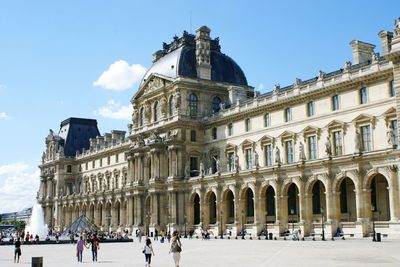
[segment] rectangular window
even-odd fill
[[[317,149],[316,136],[311,136],[309,137],[308,138],[308,149],[309,159],[312,160],[316,159],[317,157]]]
[[[88,170],[88,162],[86,162],[85,165],[85,170]]]
[[[217,139],[217,128],[215,127],[213,128],[212,129],[212,139],[215,139],[213,140]]]
[[[92,161],[92,167],[94,170],[95,166],[95,161]]]
[[[339,96],[340,95],[334,95],[332,98],[332,110],[335,111],[339,110],[340,109]]]
[[[394,81],[393,79],[390,83],[390,92],[389,90],[390,97],[394,97],[396,93],[395,92]]]
[[[290,141],[286,141],[285,143],[286,155],[286,160],[288,164],[293,163],[294,161],[294,155],[293,146],[293,142],[291,139]]]
[[[246,169],[252,169],[252,149],[247,149],[245,150],[246,162]]]
[[[391,126],[393,130],[394,134],[394,144],[397,145],[398,145],[398,125],[397,120],[392,120],[391,122]]]
[[[269,144],[264,147],[265,155],[265,165],[268,166],[272,166],[272,146],[273,145]]]
[[[315,115],[315,105],[314,101],[310,101],[309,103],[308,101],[307,108],[307,116],[310,117]]]
[[[108,156],[107,159],[107,165],[110,165],[110,156]]]
[[[99,164],[101,168],[102,166],[102,159],[103,158],[99,159]]]
[[[362,151],[370,151],[371,149],[371,134],[370,127],[368,124],[367,126],[363,126],[361,127]]]
[[[196,131],[195,130],[191,130],[190,134],[190,138],[191,142],[196,142],[196,138],[197,140],[196,135]]]
[[[234,124],[230,123],[228,125],[228,136],[232,136],[233,134],[233,125]]]
[[[333,132],[334,152],[335,157],[336,156],[340,156],[343,155],[342,135],[341,132],[341,131],[337,131]]]
[[[291,108],[286,108],[285,111],[285,115],[284,113],[285,118],[285,122],[290,122],[292,119]]]
[[[196,157],[190,157],[190,177],[194,177],[199,175],[198,166],[198,158]]]
[[[67,173],[72,173],[72,166],[71,165],[67,165]]]
[[[268,113],[267,112],[264,116],[264,125],[265,127],[269,127],[270,125],[270,114]]]
[[[250,118],[247,118],[245,121],[245,130],[246,132],[250,131],[251,127],[251,122]]]
[[[229,152],[227,155],[228,166],[228,170],[232,172],[233,170],[234,172],[234,154],[233,152]]]
[[[362,87],[359,92],[360,96],[360,104],[363,104],[367,103],[367,91],[366,87]]]
[[[118,163],[119,161],[119,154],[116,154],[115,157],[115,162]]]

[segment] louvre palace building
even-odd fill
[[[64,229],[83,213],[104,231],[151,231],[165,229],[183,231],[191,229],[208,229],[216,235],[229,232],[234,236],[245,230],[254,237],[264,229],[276,235],[292,229],[301,229],[305,236],[322,233],[323,228],[327,237],[334,235],[338,227],[347,235],[357,237],[370,236],[374,224],[377,231],[390,238],[400,238],[400,182],[399,167],[400,151],[398,146],[400,106],[400,21],[396,20],[393,32],[384,30],[378,33],[382,54],[375,53],[375,45],[356,40],[350,42],[352,61],[346,62],[333,72],[322,72],[307,80],[295,79],[292,85],[281,87],[277,85],[269,93],[261,94],[248,85],[245,74],[234,60],[222,53],[218,38],[210,38],[210,28],[203,26],[193,34],[184,32],[153,54],[153,63],[143,78],[131,101],[133,108],[132,119],[126,130],[100,134],[95,119],[70,118],[63,121],[57,134],[51,130],[45,140],[46,148],[42,155],[40,185],[37,199],[44,209],[46,224],[55,229]]]

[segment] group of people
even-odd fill
[[[182,245],[180,240],[180,236],[178,232],[174,232],[172,237],[171,240],[171,244],[170,248],[169,253],[172,253],[173,258],[175,265],[175,267],[179,267],[181,254],[182,250]],[[144,253],[146,265],[144,266],[150,267],[151,265],[151,257],[155,255],[151,240],[148,236],[146,236],[145,243],[145,244],[142,251]]]

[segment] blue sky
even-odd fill
[[[101,134],[116,129],[126,130],[130,113],[129,101],[136,91],[143,71],[151,65],[152,53],[161,48],[163,42],[170,42],[175,34],[179,36],[185,30],[194,32],[199,26],[206,25],[211,28],[211,37],[219,37],[223,52],[232,57],[243,69],[250,85],[263,92],[270,91],[276,82],[283,86],[292,84],[297,77],[304,80],[316,76],[319,70],[327,72],[341,68],[351,57],[350,41],[356,39],[376,44],[376,51],[381,52],[377,33],[381,30],[392,30],[395,17],[400,17],[400,1],[367,2],[363,1],[190,1],[24,1],[0,1],[0,206],[0,213],[23,208],[33,204],[39,181],[37,168],[44,148],[44,139],[50,128],[58,132],[60,122],[69,117],[97,118]]]

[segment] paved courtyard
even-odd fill
[[[226,266],[233,267],[264,266],[386,266],[400,266],[400,240],[385,240],[381,243],[374,243],[367,239],[358,240],[316,241],[286,241],[280,240],[276,241],[258,240],[212,240],[208,241],[183,239],[182,243],[183,247],[181,267],[213,267]],[[144,257],[141,252],[143,243],[139,244],[136,239],[134,243],[112,243],[102,244],[99,253],[99,263],[92,263],[89,249],[84,251],[83,266],[144,266]],[[22,256],[19,266],[30,266],[31,256],[44,256],[44,266],[53,266],[60,267],[81,265],[76,262],[75,253],[75,246],[69,244],[59,245],[31,245],[22,247]],[[174,267],[172,257],[168,253],[170,244],[154,242],[154,249],[156,254],[153,260],[152,267]],[[0,246],[0,266],[15,266],[12,259],[14,246]]]

